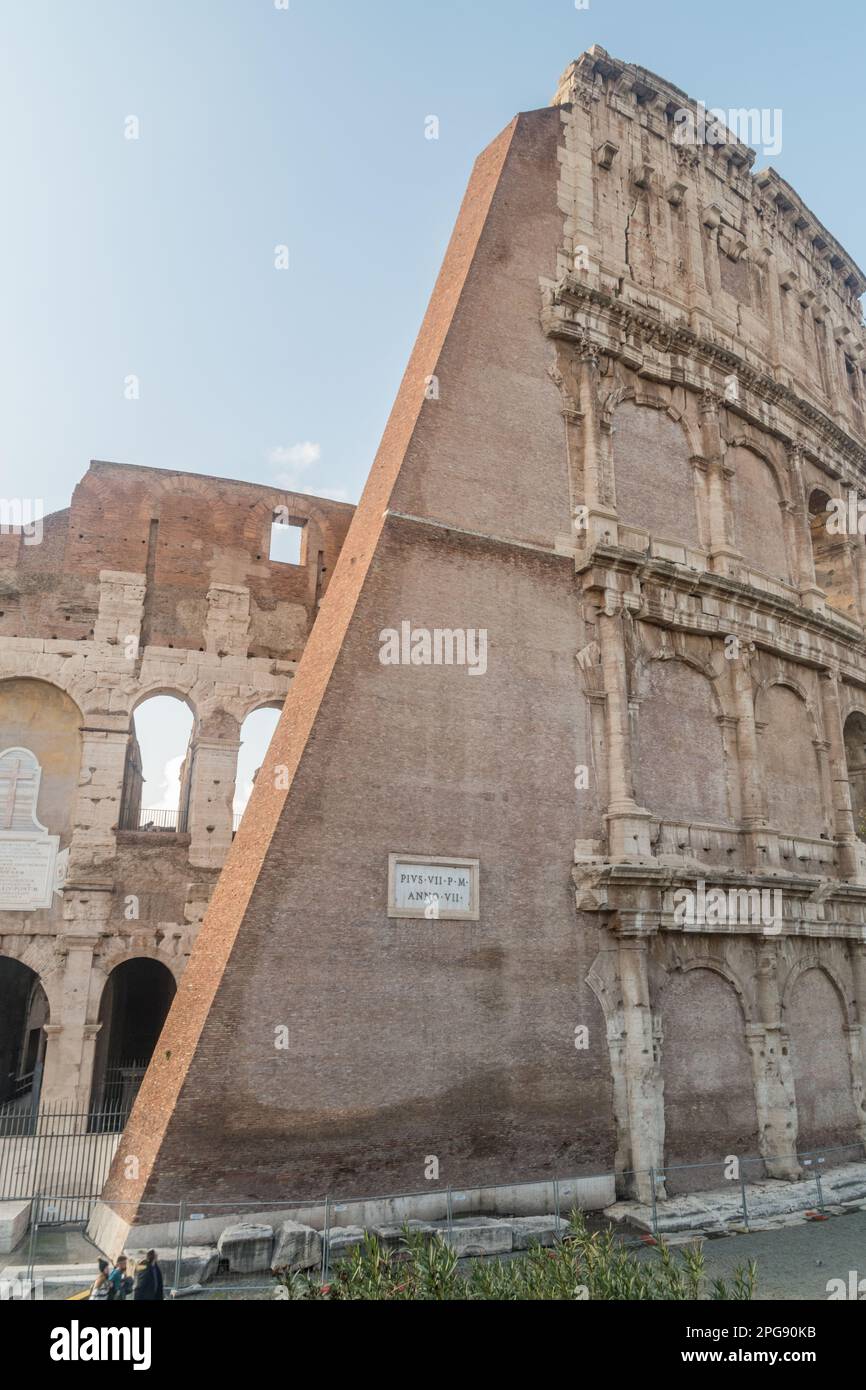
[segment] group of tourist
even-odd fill
[[[124,1300],[132,1296],[133,1301],[158,1301],[164,1299],[162,1274],[155,1250],[140,1251],[130,1273],[128,1256],[121,1254],[113,1267],[105,1258],[98,1261],[98,1272],[89,1292],[89,1300]]]

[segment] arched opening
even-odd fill
[[[730,819],[724,741],[711,682],[705,674],[679,659],[650,662],[642,682],[637,724],[639,755],[636,759],[639,802],[663,819],[725,822]],[[689,768],[688,776],[683,775],[683,768]]]
[[[791,573],[786,541],[783,499],[775,473],[765,459],[746,447],[737,445],[727,451],[726,464],[733,467],[734,519],[737,544],[747,564],[757,572],[790,583]]]
[[[866,841],[866,715],[856,710],[846,720],[844,728],[844,741],[852,810],[856,833],[862,840]]]
[[[15,749],[14,769],[4,768],[0,780],[0,830],[12,828],[5,822],[22,814],[30,821],[34,812],[40,825],[60,837],[60,849],[66,848],[71,838],[80,774],[82,713],[66,692],[48,682],[29,678],[11,678],[0,681],[0,753]],[[33,759],[38,769],[38,796],[35,806],[25,794],[19,799],[14,792],[27,793],[28,785],[35,790],[32,775]]]
[[[194,724],[193,713],[183,699],[165,693],[146,698],[135,710],[131,721],[124,776],[120,825],[121,829],[183,831],[186,827],[193,766],[191,743]]]
[[[829,837],[830,827],[826,813],[815,728],[808,708],[802,696],[790,687],[776,684],[763,691],[758,700],[756,710],[763,780],[770,826],[785,835],[814,838]]]
[[[281,707],[267,706],[258,708],[246,716],[241,727],[235,794],[233,806],[233,829],[238,828],[258,774],[281,715]]]
[[[613,449],[617,512],[621,526],[645,533],[651,538],[696,547],[701,546],[694,481],[688,442],[683,428],[663,410],[626,401],[616,410],[613,426]]]
[[[855,620],[857,616],[847,537],[844,527],[840,527],[837,509],[831,508],[831,500],[826,492],[820,489],[814,489],[809,499],[809,519],[813,560],[817,585],[824,591],[828,605],[838,612]]]
[[[712,969],[698,968],[673,974],[662,995],[664,1108],[665,1116],[666,1184],[670,1195],[700,1188],[724,1187],[724,1156],[748,1157],[759,1153],[759,1128],[750,1055],[746,1043],[744,1017],[737,993],[727,979]]]
[[[49,1009],[46,994],[36,973],[24,964],[7,957],[0,957],[0,1106],[6,1112],[19,1108],[31,1108],[38,1098],[46,1041],[44,1029],[49,1020]]]
[[[786,1010],[786,1024],[790,1039],[798,1121],[798,1151],[829,1150],[857,1143],[859,1136],[852,1086],[851,1065],[846,1028],[847,1022],[838,992],[827,974],[816,966],[806,970],[796,979]],[[846,1161],[844,1155],[828,1153],[825,1159],[829,1163]]]
[[[120,964],[112,971],[104,988],[99,1015],[100,1028],[94,1067],[93,1110],[128,1113],[155,1047],[176,991],[174,975],[162,962],[145,957],[132,959]]]

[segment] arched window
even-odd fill
[[[757,700],[756,711],[759,734],[762,772],[770,826],[783,834],[815,838],[829,834],[829,825],[825,814],[820,765],[815,740],[816,734],[808,707],[800,694],[788,686],[776,684],[763,691]]]
[[[185,830],[192,769],[190,750],[194,719],[189,706],[178,697],[161,694],[146,698],[136,709],[132,718],[123,787],[121,829]]]
[[[254,783],[280,718],[281,707],[259,707],[246,716],[241,727],[241,743],[238,759],[236,785],[233,807],[234,819],[234,829],[238,828],[253,788]]]
[[[809,517],[813,560],[817,585],[824,591],[829,606],[846,616],[857,617],[847,535],[834,525],[828,525],[835,517],[828,494],[820,489],[814,489],[809,499]]]
[[[641,531],[656,539],[691,546],[700,546],[693,470],[687,438],[682,427],[663,410],[626,401],[616,410],[613,423],[613,448],[617,512],[621,525]]]
[[[756,571],[787,582],[791,580],[791,569],[787,549],[783,500],[775,474],[768,463],[750,449],[735,445],[726,453],[726,463],[734,467],[733,493],[734,525],[737,545],[747,563]]]
[[[708,676],[680,660],[651,661],[642,680],[638,717],[638,756],[636,760],[639,801],[657,816],[672,820],[728,821],[729,815],[725,750],[714,694]]]

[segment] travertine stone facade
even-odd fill
[[[544,328],[557,349],[553,374],[563,401],[587,638],[579,663],[592,715],[592,756],[608,778],[602,836],[577,845],[574,877],[580,909],[603,914],[608,936],[590,977],[605,1011],[612,1058],[624,1057],[625,1084],[615,1096],[619,1167],[649,1170],[729,1152],[761,1152],[772,1175],[797,1171],[796,1152],[866,1138],[862,973],[866,959],[866,867],[849,778],[863,750],[856,723],[866,701],[864,539],[858,532],[834,540],[820,524],[828,497],[864,496],[866,345],[860,305],[864,275],[775,171],[750,172],[755,153],[737,142],[681,144],[672,135],[688,98],[667,83],[593,48],[567,70],[558,92],[563,126],[559,199],[567,220],[555,278],[544,285]],[[675,922],[676,891],[701,881],[723,889],[770,887],[781,894],[782,922],[750,933],[729,921],[686,934]],[[718,1063],[702,1077],[700,1057],[715,1046]],[[632,1184],[645,1195],[651,1188],[647,1175]]]
[[[93,463],[74,493],[70,509],[44,518],[41,541],[30,544],[21,532],[0,533],[0,748],[32,747],[42,768],[38,815],[68,853],[66,881],[51,907],[30,912],[0,911],[0,957],[24,963],[37,975],[49,1003],[42,1097],[86,1109],[91,1100],[105,988],[115,967],[128,960],[158,960],[179,981],[232,838],[232,807],[241,724],[251,710],[284,701],[352,515],[352,506],[245,483],[107,463]],[[186,761],[184,813],[179,831],[140,831],[136,815],[124,815],[124,792],[134,740],[131,721],[135,709],[152,694],[177,695],[189,705],[195,722]],[[268,560],[273,512],[304,527],[300,565]]]
[[[615,1168],[623,1194],[718,1184],[728,1155],[756,1155],[771,1175],[795,1175],[803,1152],[866,1139],[866,866],[863,841],[866,694],[864,536],[835,536],[826,524],[833,498],[866,494],[864,275],[776,172],[752,173],[753,152],[738,142],[685,146],[673,137],[687,97],[662,79],[592,48],[566,71],[552,109],[520,115],[479,159],[416,348],[269,756],[292,770],[288,792],[260,778],[128,1130],[106,1194],[110,1201],[417,1190],[428,1154],[439,1156],[441,1181],[466,1185]],[[389,854],[478,859],[481,905],[478,922],[395,921],[387,915]],[[405,619],[422,628],[485,629],[490,640],[487,673],[381,664],[378,637]],[[94,1225],[114,1242],[123,1228],[119,1204]],[[273,1028],[284,1022],[295,1041],[285,1056],[273,1055]],[[224,1047],[240,1008],[262,1020]],[[714,908],[690,923],[680,909],[710,892]],[[137,1182],[124,1175],[129,1154],[142,1164]],[[711,1164],[695,1178],[677,1166]]]

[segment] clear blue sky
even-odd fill
[[[358,499],[447,241],[474,157],[518,110],[547,105],[566,63],[594,42],[660,73],[709,105],[782,108],[785,143],[774,164],[861,265],[866,262],[862,141],[866,118],[863,0],[817,4],[732,0],[718,6],[673,0],[592,0],[585,11],[563,0],[291,0],[288,12],[268,0],[3,0],[0,4],[0,132],[3,186],[0,269],[0,495],[41,495],[48,510],[62,507],[92,457],[267,481],[282,477],[306,489]],[[424,119],[434,113],[442,123],[439,141],[424,139]],[[290,270],[274,270],[274,245],[289,246]],[[124,140],[124,121],[132,114],[141,122],[138,141]],[[140,377],[140,400],[124,399],[124,378]]]

